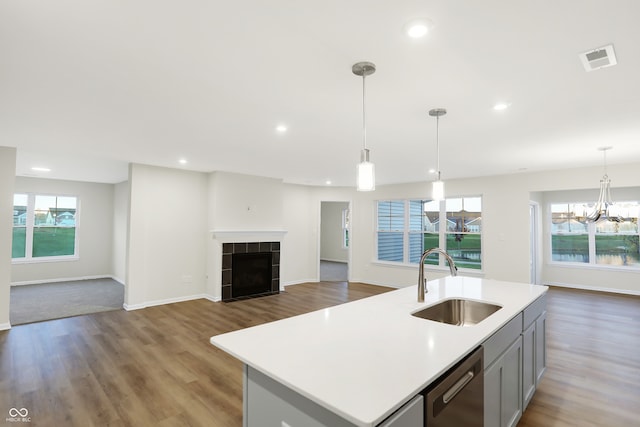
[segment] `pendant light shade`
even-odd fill
[[[375,190],[375,168],[374,164],[369,161],[369,149],[363,149],[362,152],[361,161],[357,167],[357,187],[358,191],[371,191]]]
[[[437,180],[432,183],[432,200],[436,201],[440,201],[444,200],[445,196],[444,189],[444,183],[441,179],[440,162],[440,156],[439,133],[439,118],[447,113],[446,109],[442,108],[436,108],[429,111],[429,115],[436,118],[436,135],[437,157]]]
[[[444,182],[439,179],[436,181],[432,182],[432,200],[436,201],[440,201],[444,200]]]
[[[366,91],[365,80],[366,76],[373,74],[376,69],[374,64],[370,62],[360,62],[352,65],[352,72],[356,75],[362,77],[363,87],[362,109],[363,115],[363,147],[361,153],[361,160],[357,167],[357,191],[371,191],[375,190],[375,169],[374,164],[370,162],[369,155],[369,150],[366,144],[366,105],[365,101],[366,97]]]
[[[606,152],[613,147],[601,147],[597,150],[603,151],[604,161],[604,174],[600,182],[600,191],[599,196],[593,211],[585,217],[587,222],[596,222],[601,220],[605,220],[617,222],[624,222],[623,218],[612,212],[613,201],[612,200],[610,190],[610,184],[611,182],[607,174],[606,157]]]

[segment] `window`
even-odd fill
[[[450,198],[442,203],[428,200],[405,200],[379,201],[377,205],[377,260],[384,261],[418,263],[424,250],[439,247],[447,251],[453,258],[459,268],[481,269],[481,197]],[[426,259],[427,264],[438,265],[441,259],[436,253]],[[443,228],[440,224],[446,224]]]
[[[12,258],[24,258],[26,253],[26,235],[27,213],[28,196],[25,194],[14,194],[13,225],[12,254]]]
[[[446,250],[453,258],[459,268],[464,268],[481,269],[481,230],[482,226],[481,209],[481,197],[471,197],[469,198],[455,198],[446,200],[446,220],[447,228],[445,232],[446,236]]]
[[[405,208],[405,201],[382,201],[378,203],[378,215],[377,226],[378,234],[377,251],[379,260],[402,262],[404,258]]]
[[[612,209],[625,220],[621,222],[607,221],[600,221],[596,223],[589,223],[584,219],[589,207],[583,203],[573,203],[551,204],[551,260],[555,262],[587,264],[606,266],[618,266],[640,268],[640,259],[638,218],[640,210],[640,202],[617,202]]]
[[[27,194],[14,194],[13,226],[12,259],[25,261],[77,256],[77,197]]]
[[[350,219],[349,210],[350,209],[346,208],[342,210],[342,249],[348,249],[349,245],[349,239]]]

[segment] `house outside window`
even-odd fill
[[[78,198],[70,196],[40,195],[32,194],[14,194],[13,225],[12,259],[17,262],[25,262],[37,260],[53,260],[77,257],[77,233],[78,211]]]
[[[377,201],[377,260],[382,261],[417,264],[424,250],[439,247],[447,251],[453,258],[459,268],[481,269],[481,240],[482,224],[481,197],[463,197],[448,199],[442,202],[427,200],[395,200]],[[436,253],[426,259],[426,264],[439,265],[440,258]]]
[[[551,257],[552,262],[603,266],[604,267],[617,267],[640,268],[640,237],[638,223],[638,219],[640,211],[640,203],[635,201],[629,202],[616,202],[612,210],[612,214],[618,215],[625,220],[620,222],[604,220],[593,223],[587,222],[585,218],[591,208],[585,203],[555,203],[550,205]]]

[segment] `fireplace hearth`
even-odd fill
[[[223,243],[222,248],[222,302],[275,294],[279,293],[279,284],[280,242],[242,242],[240,243]]]

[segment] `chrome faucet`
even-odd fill
[[[432,248],[425,251],[423,253],[420,260],[419,270],[418,285],[418,302],[424,302],[425,293],[427,292],[426,287],[426,279],[424,275],[424,263],[426,258],[431,254],[436,252],[442,254],[446,259],[450,268],[451,276],[457,276],[457,268],[451,256],[445,251],[441,249],[436,247],[437,248]]]

